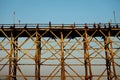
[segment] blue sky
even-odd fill
[[[12,25],[13,21],[13,12],[15,11],[16,14],[15,21],[17,24],[19,19],[21,22],[22,23],[47,23],[50,21],[53,23],[61,23],[59,24],[68,23],[92,23],[96,22],[97,23],[99,22],[106,23],[110,21],[111,18],[112,22],[114,22],[113,10],[114,11],[115,9],[116,17],[116,21],[119,22],[120,22],[120,9],[119,4],[120,6],[120,0],[0,0],[0,24],[11,23]]]

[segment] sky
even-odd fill
[[[116,21],[118,24],[120,21],[120,10],[119,3],[120,5],[120,0],[0,0],[0,24],[13,24],[14,22],[14,14],[13,14],[15,11],[15,23],[17,24],[19,21],[20,19],[20,23],[47,23],[50,21],[55,24],[60,23],[60,24],[73,23],[92,23],[96,22],[96,23],[100,22],[102,23],[106,23],[111,22],[109,21],[115,22],[114,20],[114,16],[113,11],[115,11]]]

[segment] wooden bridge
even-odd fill
[[[120,24],[118,23],[114,23],[110,24],[110,23],[88,24],[51,24],[51,22],[47,23],[49,24],[0,24],[0,78],[2,79],[4,78],[8,80],[20,80],[18,79],[27,80],[79,80],[119,80],[120,78]]]

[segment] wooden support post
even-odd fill
[[[41,50],[40,45],[41,47],[40,41],[37,30],[36,31],[36,46],[35,59],[35,80],[41,80],[40,75],[40,63],[41,61],[40,62],[41,58],[41,51],[40,53]]]
[[[10,44],[10,49],[9,62],[9,75],[8,80],[14,79],[12,80],[17,80],[17,67],[16,69],[17,65],[17,61],[18,53],[18,48],[16,46],[18,45],[18,41],[17,40],[19,39],[14,39],[15,36],[13,35],[14,31],[11,31]]]
[[[105,38],[106,68],[107,68],[107,78],[108,80],[112,80],[114,78],[114,80],[117,80],[116,70],[115,70],[115,65],[114,65],[114,55],[112,50],[112,41],[110,40],[110,31],[108,31],[108,34],[107,37]],[[112,71],[114,71],[112,72]],[[113,73],[113,74],[112,74]]]
[[[112,41],[110,39],[110,50],[111,60],[113,71],[113,76],[114,80],[117,80],[117,77],[115,67],[114,59],[114,55],[112,45]]]
[[[62,31],[60,32],[61,36],[61,80],[66,80],[65,75],[65,71],[64,58],[64,42],[63,35]]]
[[[92,74],[91,65],[89,57],[88,49],[88,45],[87,32],[87,27],[85,28],[84,41],[83,39],[84,43],[84,59],[85,73],[85,80],[89,80],[88,79],[92,80]]]
[[[13,59],[14,57],[13,62],[13,79],[16,80],[17,80],[17,66],[18,54],[18,48],[16,47],[18,44],[18,39],[14,39],[13,50]]]
[[[13,44],[12,46],[13,42],[12,44],[13,33],[11,31],[10,43],[10,48],[9,61],[9,73],[8,80],[11,80],[12,74],[12,51],[13,47],[12,49]]]
[[[88,47],[85,36],[84,38],[84,60],[85,72],[85,80],[88,80],[88,74],[87,61],[87,55],[88,57],[87,53],[87,49]]]
[[[110,36],[110,31],[108,31],[108,34],[105,38],[105,50],[106,60],[106,64],[107,74],[107,78],[108,80],[112,80],[112,76],[111,73],[112,75],[111,70],[111,57],[109,49],[110,39],[109,40]]]
[[[110,41],[110,48],[111,52],[110,50],[111,55],[110,53],[111,57],[111,62],[112,60],[111,64],[112,62],[113,74],[114,80],[117,80],[117,77],[115,67],[114,58],[114,54],[112,48],[112,41]]]

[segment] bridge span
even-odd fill
[[[86,24],[51,24],[51,22],[47,23],[49,24],[0,24],[0,79],[15,80],[47,80],[119,80],[120,78],[120,24],[118,23],[112,23]]]

